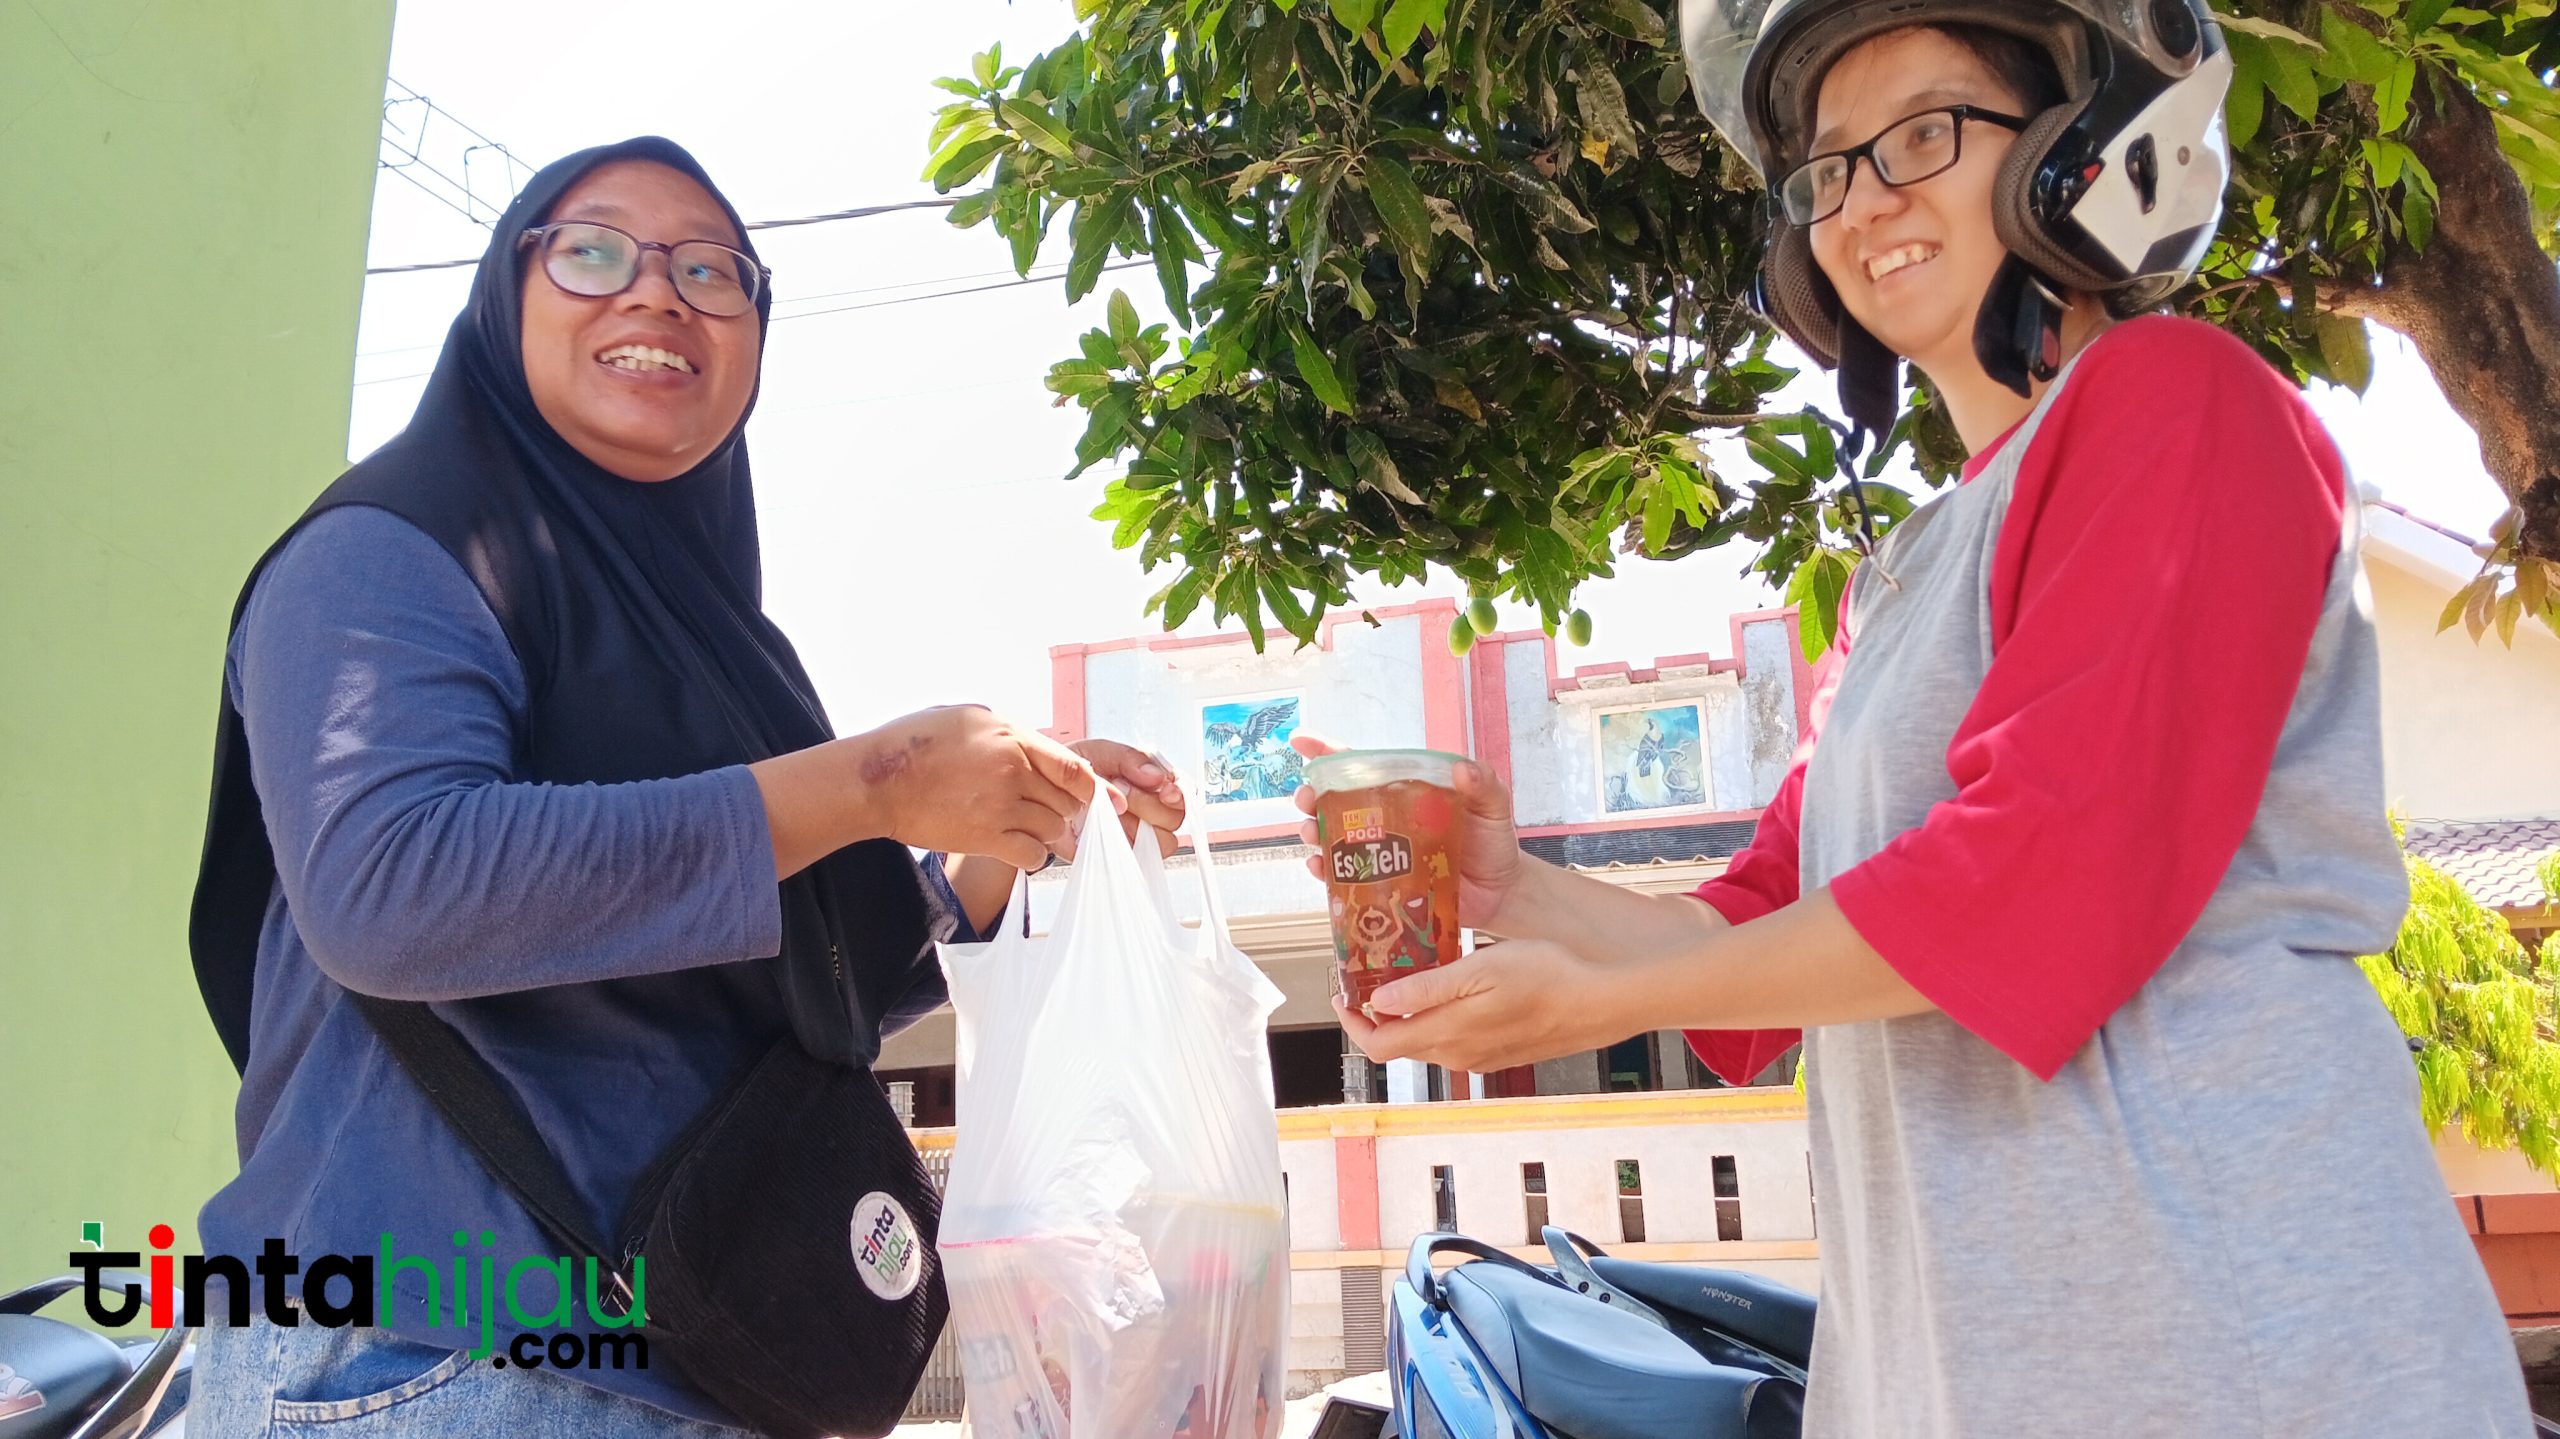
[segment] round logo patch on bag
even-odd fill
[[[853,1211],[850,1233],[853,1256],[864,1284],[877,1296],[891,1302],[903,1300],[914,1292],[921,1281],[924,1255],[914,1220],[896,1198],[878,1190],[863,1196]]]

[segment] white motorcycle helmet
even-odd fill
[[[2098,293],[2128,312],[2160,301],[2193,272],[2218,229],[2228,165],[2221,115],[2232,61],[2203,0],[1682,0],[1681,27],[1692,90],[1707,118],[1745,162],[1772,188],[1805,159],[1821,78],[1841,55],[1882,32],[1932,24],[1978,27],[2020,36],[2048,53],[2060,75],[2064,102],[2027,117],[1995,180],[1994,229],[2012,256],[1994,281],[1976,323],[1975,348],[1987,371],[2021,393],[2058,369],[2062,290]],[[1812,258],[1807,233],[1775,207],[1762,269],[1760,303],[1767,316],[1821,364],[1840,370],[1843,405],[1860,428],[1880,434],[1898,408],[1898,360],[1849,316]]]

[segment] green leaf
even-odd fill
[[[2416,75],[2415,61],[2408,57],[2400,57],[2395,60],[2389,74],[2374,88],[2378,122],[2385,133],[2400,131],[2407,124]]]
[[[1115,289],[1106,305],[1107,332],[1115,345],[1126,346],[1134,343],[1138,337],[1141,325],[1133,303],[1124,291]]]
[[[1362,484],[1407,504],[1421,506],[1427,504],[1405,481],[1381,440],[1372,432],[1364,428],[1354,428],[1346,435],[1346,448],[1360,476]]]
[[[1098,394],[1109,389],[1117,362],[1084,358],[1055,363],[1051,368],[1045,382],[1048,389],[1060,395],[1076,397]]]
[[[2413,35],[2422,34],[2435,28],[2451,5],[2451,0],[2412,0],[2405,17],[2406,28]]]
[[[1841,597],[1850,574],[1850,564],[1838,551],[1818,550],[1801,563],[1787,585],[1786,600],[1798,609],[1801,647],[1807,663],[1815,662],[1832,646],[1837,629]]]
[[[1044,108],[1018,100],[1007,99],[999,103],[998,112],[1005,123],[1035,147],[1059,159],[1072,160],[1076,158],[1074,145],[1067,132]]]
[[[1175,181],[1174,196],[1185,218],[1218,250],[1231,253],[1240,250],[1246,243],[1225,207],[1211,201],[1188,176]]]
[[[2234,75],[2225,100],[2225,119],[2229,147],[2235,151],[2245,150],[2257,134],[2263,119],[2267,88],[2261,75],[2238,62],[2242,52],[2235,46],[2232,51],[2235,61]]]
[[[2334,380],[2362,397],[2372,376],[2372,358],[2367,330],[2362,320],[2323,311],[2314,318],[2314,327],[2321,354]]]
[[[1010,136],[988,135],[946,153],[927,176],[937,193],[945,194],[976,179],[998,155],[1014,143]]]
[[[1090,413],[1086,429],[1076,448],[1077,464],[1066,477],[1071,479],[1084,470],[1130,447],[1129,427],[1135,412],[1135,400],[1123,389],[1115,389],[1097,402]]]
[[[1301,600],[1296,588],[1297,576],[1274,571],[1265,573],[1262,590],[1273,614],[1284,630],[1304,644],[1315,643],[1318,637],[1318,616],[1307,609]]]
[[[2360,142],[2360,148],[2377,186],[2386,189],[2399,183],[2405,162],[2412,157],[2412,152],[2400,142],[2386,139],[2368,139]]]
[[[1153,210],[1154,230],[1152,251],[1159,282],[1172,315],[1187,332],[1193,326],[1188,275],[1182,251],[1187,232],[1182,231],[1180,219],[1160,202]]]
[[[1289,332],[1294,357],[1301,376],[1317,399],[1329,408],[1346,415],[1352,414],[1354,410],[1349,394],[1324,352],[1304,326],[1292,322]]]
[[[2423,252],[2431,241],[2435,226],[2436,204],[2431,188],[2422,188],[2413,184],[2405,189],[2402,202],[2402,215],[2408,241],[2413,250]],[[2424,173],[2413,168],[2413,174]]]
[[[1391,61],[1402,58],[1411,48],[1420,34],[1427,27],[1437,34],[1445,27],[1447,0],[1394,0],[1383,21],[1382,36],[1385,57]]]
[[[2218,12],[2213,16],[2228,38],[2234,32],[2261,41],[2285,43],[2308,50],[2321,49],[2320,42],[2296,30],[2270,20]]]
[[[957,132],[964,128],[974,128],[980,131],[990,131],[994,128],[987,110],[974,103],[953,103],[941,107],[927,142],[928,150],[938,150]]]
[[[1494,171],[1495,179],[1528,201],[1533,218],[1541,227],[1555,229],[1570,234],[1586,233],[1596,228],[1593,221],[1571,202],[1561,189],[1524,163]]]
[[[1161,606],[1165,630],[1177,629],[1195,611],[1209,580],[1209,571],[1197,568],[1187,569],[1148,602],[1149,613]]]
[[[1376,18],[1379,0],[1330,0],[1329,9],[1334,18],[1356,34],[1366,33]]]
[[[1583,152],[1591,157],[1593,137],[1603,142],[1600,154],[1593,159],[1607,172],[1635,157],[1641,145],[1621,87],[1608,59],[1594,46],[1586,43],[1575,46],[1576,107],[1584,126]]]
[[[1417,274],[1426,271],[1434,237],[1431,212],[1409,170],[1394,157],[1373,151],[1362,159],[1362,174],[1368,194],[1388,232]]]
[[[984,113],[965,106],[953,106],[949,112],[958,112],[958,121],[947,126],[937,125],[936,148],[920,173],[920,178],[930,181],[948,165],[958,153],[972,145],[993,138],[999,148],[1010,145],[1014,137],[998,130],[989,122]]]
[[[1253,104],[1270,107],[1278,102],[1295,62],[1295,44],[1300,24],[1293,19],[1265,25],[1252,43],[1247,59],[1247,93]]]
[[[1641,0],[1583,0],[1578,8],[1583,15],[1610,32],[1645,45],[1663,45],[1668,38],[1666,26],[1660,15]]]
[[[2296,46],[2278,43],[2263,46],[2268,89],[2287,108],[2304,120],[2312,120],[2317,109],[2321,91],[2319,81],[2312,67],[2309,52]]]
[[[1125,191],[1104,202],[1081,201],[1071,224],[1071,252],[1066,277],[1066,293],[1070,303],[1091,293],[1116,241],[1120,238],[1134,210],[1134,198]]]
[[[956,228],[971,228],[983,222],[991,213],[997,193],[991,189],[968,195],[956,202],[946,214],[947,223]]]
[[[1291,208],[1292,232],[1300,236],[1297,243],[1297,266],[1302,298],[1309,316],[1314,316],[1314,290],[1324,261],[1331,247],[1330,215],[1339,180],[1330,175],[1316,183],[1302,186]]]
[[[2336,10],[2322,9],[2319,19],[2324,50],[2313,62],[2322,72],[2344,81],[2379,87],[2390,75],[2400,59],[2383,42]]]
[[[1647,492],[1642,512],[1644,549],[1647,553],[1659,555],[1667,546],[1673,522],[1677,518],[1678,504],[1669,486],[1658,481]]]

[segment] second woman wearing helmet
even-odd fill
[[[2200,323],[2138,315],[2192,271],[2219,215],[2227,60],[2209,16],[2190,0],[1690,0],[1683,18],[1692,82],[1711,120],[1768,182],[1778,209],[1764,278],[1772,317],[1841,378],[1844,409],[1866,430],[1890,422],[1902,359],[1924,372],[1971,455],[1962,484],[1904,520],[1856,575],[1812,708],[1817,731],[1729,872],[1691,897],[1640,896],[1523,856],[1498,781],[1465,772],[1464,921],[1510,938],[1451,967],[1401,980],[1344,1023],[1368,1051],[1486,1072],[1678,1025],[1729,1079],[1755,1075],[1802,1032],[1825,1266],[1805,1432],[1830,1436],[2530,1435],[2516,1356],[2422,1132],[2410,1053],[2354,960],[2390,945],[2408,894],[2384,808],[2376,653],[2341,457],[2295,391],[2237,341]]]

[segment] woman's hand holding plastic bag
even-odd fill
[[[976,1434],[982,1439],[1270,1439],[1280,1418],[1288,1316],[1286,1215],[1264,1028],[1281,995],[1230,939],[1203,855],[1204,921],[1196,932],[1179,923],[1153,835],[1132,846],[1099,791],[1082,827],[1082,846],[1051,933],[943,950],[959,1030],[958,1135],[940,1235]]]

